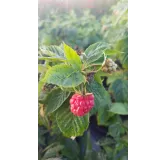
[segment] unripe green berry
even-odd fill
[[[111,71],[113,70],[112,67],[109,67],[108,70]]]
[[[108,73],[112,74],[111,73],[113,72],[109,70],[108,69]]]
[[[103,72],[107,72],[108,70],[108,68],[107,67],[103,67],[102,70]]]
[[[108,63],[107,66],[110,67],[114,65],[112,63]]]
[[[116,68],[115,67],[111,68],[114,70],[112,71],[116,71]]]
[[[117,69],[117,64],[115,62],[115,66]]]
[[[106,60],[106,64],[112,63],[113,62],[112,59],[110,59],[110,58]]]
[[[86,54],[84,53],[83,52],[80,56],[81,60],[86,59]]]

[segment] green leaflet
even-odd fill
[[[70,111],[69,100],[65,100],[67,101],[57,110],[56,115],[56,119],[58,126],[63,134],[65,136],[71,138],[69,137],[73,137],[82,136],[84,132],[85,131],[86,131],[89,125],[89,114],[85,115],[86,116],[80,117],[76,116]]]
[[[59,59],[65,59],[64,52],[60,47],[53,45],[49,46],[44,46],[40,47],[41,54],[48,57],[53,57]]]
[[[70,92],[67,92],[62,90],[58,88],[59,89],[52,90],[52,91],[48,96],[46,101],[47,101],[46,107],[46,111],[47,115],[49,113],[51,113],[57,110],[69,96],[70,94]]]
[[[110,110],[109,111],[117,114],[124,115],[128,115],[128,104],[126,103],[113,103]]]
[[[61,65],[57,65],[52,67],[53,68],[50,68],[46,74],[45,78],[47,83],[49,83],[57,85],[65,88],[74,87],[78,86],[79,85],[84,82],[85,82],[85,77],[77,70],[68,65],[62,64]]]
[[[116,71],[118,72],[114,72],[109,76],[108,76],[107,80],[107,84],[108,84],[112,83],[118,79],[122,79],[124,76],[124,72],[122,71]]]
[[[38,84],[38,95],[39,97],[42,90],[42,88],[45,83],[45,81],[41,80],[40,80]]]
[[[112,136],[113,137],[119,137],[120,135],[121,124],[117,122],[109,126],[108,130],[108,134]]]
[[[87,65],[92,63],[93,62],[97,61],[104,53],[103,51],[108,48],[110,47],[110,45],[104,42],[100,42],[93,44],[88,47],[85,51],[85,55],[87,55],[83,58],[83,62]]]
[[[108,93],[102,85],[95,81],[90,82],[87,86],[87,91],[94,94],[95,98],[95,107],[94,105],[93,110],[100,111],[98,110],[102,107],[105,107],[107,110],[111,105],[111,101],[110,97]]]
[[[94,76],[94,80],[97,82],[101,85],[102,85],[102,80],[100,74],[97,72]]]
[[[80,70],[81,70],[82,63],[80,58],[76,51],[75,51],[70,47],[68,45],[64,44],[64,49],[67,61],[74,67],[72,68],[76,68]]]
[[[118,80],[114,81],[110,89],[112,92],[113,90],[113,92],[116,102],[128,102],[128,81],[126,80],[120,79],[116,79]]]

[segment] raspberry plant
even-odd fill
[[[87,130],[89,123],[89,119],[90,115],[96,114],[101,108],[105,108],[105,110],[109,110],[111,106],[111,102],[110,97],[108,93],[103,86],[101,76],[104,72],[102,70],[103,64],[112,65],[117,66],[113,61],[107,58],[104,51],[110,48],[109,44],[103,42],[99,42],[89,46],[83,53],[79,56],[76,51],[64,43],[60,46],[44,46],[40,47],[39,52],[39,62],[44,61],[44,64],[39,64],[39,72],[42,68],[42,72],[40,73],[39,88],[39,100],[40,112],[43,117],[49,118],[52,114],[54,115],[52,121],[56,121],[57,125],[64,136],[69,137],[74,137],[81,136]],[[116,72],[116,68],[112,71]],[[111,74],[111,72],[107,72],[109,73],[104,74]]]
[[[127,138],[128,130],[127,126],[128,120],[128,77],[127,73],[128,67],[128,47],[127,41],[128,37],[127,16],[127,0],[119,0],[117,4],[111,7],[110,10],[100,17],[96,17],[90,12],[84,12],[81,17],[75,10],[68,14],[61,14],[57,12],[43,20],[40,20],[39,27],[39,89],[39,160],[61,159],[72,160],[87,160],[91,159],[102,160],[108,160],[112,159],[127,160],[127,148],[128,142]],[[88,94],[94,94],[94,105],[92,106],[81,105],[83,100]],[[75,94],[78,100],[72,100]],[[59,45],[63,41],[66,43]],[[85,113],[87,108],[90,109]],[[80,117],[78,113],[82,114]]]

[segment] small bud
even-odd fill
[[[108,68],[109,67],[112,67],[113,65],[113,63],[107,63]]]
[[[111,74],[113,72],[109,70],[108,69],[108,73]]]
[[[117,64],[115,62],[115,66],[117,69]]]
[[[108,70],[108,68],[107,67],[103,67],[102,70],[103,72],[107,72]]]
[[[111,68],[114,70],[112,71],[116,71],[116,68],[115,67]]]
[[[80,54],[80,59],[83,60],[83,56],[81,55]]]
[[[110,58],[106,60],[106,64],[114,62],[112,60],[112,58],[111,60]]]
[[[86,54],[84,53],[83,52],[80,56],[81,60],[86,59]]]
[[[109,67],[108,70],[111,71],[114,69],[111,67]]]

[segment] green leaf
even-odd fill
[[[112,74],[104,72],[101,70],[96,73],[101,77],[110,76]]]
[[[102,146],[102,147],[106,146],[110,146],[110,145],[114,144],[114,142],[113,138],[109,137],[102,137],[101,140],[100,138],[96,144]]]
[[[69,96],[70,94],[70,92],[62,91],[62,90],[58,88],[59,89],[51,90],[53,91],[49,94],[47,98],[46,111],[47,115],[49,113],[51,113],[57,110]]]
[[[104,152],[100,151],[98,151],[90,150],[86,155],[84,158],[84,160],[107,160],[106,155]]]
[[[108,145],[106,146],[103,147],[103,148],[105,151],[108,158],[106,159],[112,160],[113,158],[113,148]]]
[[[39,82],[38,83],[38,98],[40,95],[43,87],[46,82],[44,78],[47,71],[49,67],[41,65],[38,65],[38,72],[40,72],[41,73]]]
[[[42,79],[41,79],[38,84],[38,96],[40,96],[42,89],[45,83],[46,82]]]
[[[62,149],[66,147],[63,145],[58,145],[55,147],[53,147],[47,150],[44,155],[43,158],[45,160],[49,158],[53,158],[56,157],[59,151],[64,150]]]
[[[95,104],[93,108],[93,110],[97,110],[96,111],[100,108],[103,107],[107,107],[111,106],[111,101],[110,97],[108,93],[103,86],[104,85],[102,85],[95,81],[93,81],[88,84],[87,85],[87,91],[94,94],[95,98]]]
[[[107,84],[113,83],[115,80],[123,78],[123,71],[116,71],[118,72],[114,72],[109,76],[108,76],[107,80]]]
[[[48,131],[43,129],[43,128],[38,127],[38,144],[41,145],[45,145],[45,139],[46,141],[44,134]]]
[[[62,136],[62,134],[57,124],[56,120],[55,116],[56,118],[55,114],[56,116],[56,112],[54,112],[54,113],[49,115],[50,117],[51,122],[52,120],[51,130],[50,134],[52,135],[56,135],[57,138],[61,136]]]
[[[105,54],[111,56],[111,57],[115,57],[118,58],[119,57],[121,53],[124,53],[122,52],[117,50],[107,49],[106,51],[105,49]]]
[[[38,72],[41,73],[45,73],[46,72],[48,68],[44,65],[38,64]]]
[[[87,65],[92,63],[93,62],[97,61],[104,53],[104,50],[110,47],[110,45],[104,42],[100,42],[93,44],[88,47],[85,51],[85,53],[86,57],[84,57],[83,62],[87,64]]]
[[[121,39],[121,40],[117,42],[115,47],[116,49],[121,51],[122,53],[123,51],[122,55],[121,53],[119,58],[122,63],[123,68],[128,69],[128,36],[127,38]]]
[[[126,103],[113,103],[110,110],[109,111],[117,114],[124,115],[128,115],[128,104]]]
[[[112,136],[113,137],[119,137],[120,136],[121,124],[120,123],[117,123],[110,125],[108,129],[108,134]]]
[[[51,62],[62,62],[66,60],[64,60],[59,58],[49,57],[38,57],[38,60],[43,60]]]
[[[73,137],[82,136],[84,132],[85,131],[86,131],[89,125],[89,114],[86,115],[82,117],[75,116],[70,110],[69,100],[65,100],[67,101],[57,110],[56,115],[56,119],[58,126],[63,134],[64,136],[69,137]]]
[[[62,151],[61,151],[63,156],[64,156],[72,160],[76,160],[79,155],[79,148],[78,143],[74,140],[66,138],[61,142],[65,147]]]
[[[38,144],[41,145],[45,145],[45,137],[43,135],[43,137],[39,135],[38,136]]]
[[[64,51],[59,47],[54,45],[50,45],[52,46],[44,46],[40,47],[40,50],[42,55],[56,58],[61,59],[65,59]]]
[[[97,82],[102,85],[102,81],[99,73],[97,72],[94,76],[94,80]]]
[[[59,65],[54,66],[47,71],[45,78],[47,83],[55,84],[59,86],[61,86],[65,88],[75,87],[79,85],[84,82],[85,82],[85,78],[81,73],[70,66],[63,64]]]
[[[127,128],[128,128],[128,120],[125,120],[123,123],[124,127]]]
[[[123,67],[127,69],[128,67],[128,52],[125,52],[123,56],[123,57],[122,61]]]
[[[101,67],[105,61],[106,59],[105,53],[103,53],[99,59],[93,62],[93,64],[97,65]],[[91,65],[90,64],[90,66],[91,66]]]
[[[47,97],[49,93],[49,91],[43,91],[43,89],[40,93],[39,97],[38,98],[38,102],[42,104],[46,104],[45,103],[47,99]]]
[[[68,61],[74,68],[81,69],[81,67],[82,63],[80,58],[76,51],[75,51],[70,47],[68,45],[64,44],[64,49],[66,57],[66,58]]]
[[[116,79],[118,80],[114,81],[110,89],[112,92],[113,90],[113,92],[116,102],[128,102],[128,81],[123,79]]]
[[[126,142],[127,144],[128,142],[128,135],[124,135],[122,138],[122,140]]]
[[[50,126],[49,121],[47,117],[42,117],[38,112],[38,124],[41,126],[45,126],[48,130],[49,128],[49,124]]]
[[[100,107],[99,109],[98,107],[97,121],[97,123],[98,125],[107,126],[110,124],[109,120],[112,115],[111,114],[109,111],[110,108],[108,107]]]

